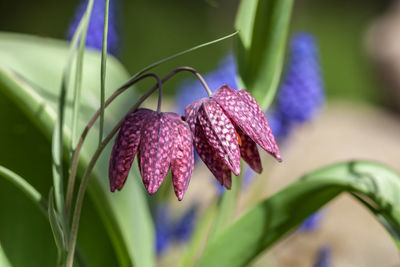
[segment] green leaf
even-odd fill
[[[0,266],[7,267],[12,267],[12,266],[5,253],[3,249],[2,248],[2,247],[0,242]]]
[[[398,193],[400,189],[400,175],[387,167],[376,163],[364,161],[355,161],[336,164],[318,170],[306,175],[296,182],[256,205],[226,230],[213,242],[208,245],[196,266],[245,266],[263,251],[271,246],[310,215],[341,193],[348,192],[363,199],[362,203],[368,207],[388,231],[392,236],[397,246],[399,246],[398,232],[400,228],[400,197]]]
[[[0,90],[15,103],[38,128],[49,141],[55,124],[59,89],[64,68],[68,53],[68,44],[63,41],[17,34],[0,33]],[[137,166],[134,167],[123,191],[113,194],[109,192],[107,173],[109,147],[98,162],[95,172],[89,183],[88,191],[91,198],[85,202],[92,203],[97,209],[95,215],[89,217],[84,214],[93,212],[86,210],[88,203],[84,207],[82,216],[91,221],[92,226],[98,225],[97,215],[101,217],[101,222],[106,228],[119,261],[119,266],[154,266],[154,243],[152,223],[143,187],[140,183]],[[81,117],[78,123],[78,132],[82,131],[86,122],[99,106],[100,68],[101,54],[87,49],[83,68],[85,75],[82,82],[82,98]],[[110,94],[128,79],[128,73],[115,58],[109,56],[107,64],[106,89],[106,96]],[[135,98],[132,92],[110,105],[105,115],[105,131],[109,130],[129,108]],[[89,161],[90,156],[97,146],[98,128],[89,134],[87,141],[83,148],[79,164],[81,173]],[[66,124],[71,125],[72,91],[67,94]],[[65,126],[64,131],[64,147],[70,144],[71,130]],[[106,258],[107,252],[96,256],[93,251],[94,256]],[[107,259],[99,262],[103,266],[107,266]],[[84,222],[85,228],[90,230],[90,223]],[[80,237],[87,233],[82,229]],[[85,253],[84,245],[81,250]]]
[[[2,166],[0,166],[0,176],[6,179],[10,182],[25,194],[45,215],[47,211],[47,204],[40,193],[30,184],[23,178],[17,174],[10,170]]]
[[[105,91],[105,80],[106,72],[107,50],[107,43],[108,29],[109,7],[109,0],[105,0],[104,22],[103,31],[102,48],[101,69],[101,75],[100,80],[101,78],[100,97],[100,123],[99,130],[99,146],[101,143],[103,138],[104,118],[104,113]]]
[[[57,213],[54,206],[54,197],[53,188],[51,188],[49,194],[48,216],[53,235],[58,251],[58,266],[61,263],[67,248],[66,240],[66,236],[63,231],[63,229],[60,222],[58,216],[57,218]]]
[[[235,46],[239,72],[242,85],[251,92],[265,111],[271,103],[277,90],[282,69],[287,36],[290,21],[291,11],[293,4],[293,0],[242,0],[237,15],[235,26],[240,32]]]

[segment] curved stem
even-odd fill
[[[66,198],[66,210],[67,218],[69,218],[71,211],[71,206],[73,195],[76,176],[78,161],[80,152],[84,141],[89,131],[93,126],[96,121],[100,115],[101,109],[98,109],[92,117],[86,126],[81,135],[77,145],[73,153],[71,165],[71,169],[68,181],[67,193]],[[154,77],[157,81],[158,85],[154,87],[150,90],[139,100],[140,104],[149,96],[153,93],[153,91],[162,85],[162,81],[160,79],[156,74],[152,73],[146,73],[132,79],[126,83],[114,92],[104,103],[104,108],[108,107],[108,106],[113,100],[130,87],[137,82],[145,78],[150,77]]]
[[[211,97],[212,93],[212,92],[208,86],[205,80],[201,75],[201,74],[197,72],[194,68],[188,67],[182,67],[177,69],[182,69],[184,71],[192,72],[200,81],[201,82],[209,97]]]
[[[159,91],[158,101],[157,108],[157,112],[160,112],[161,111],[162,99],[162,88],[160,84],[158,88],[159,88],[158,92]]]
[[[91,159],[86,170],[85,171],[79,188],[72,221],[70,238],[67,259],[67,263],[66,267],[72,267],[77,238],[78,231],[81,212],[84,198],[89,179],[97,160],[108,143],[118,131],[125,119],[125,115],[114,127],[106,138],[101,142]],[[197,77],[201,76],[197,71],[190,67],[179,67],[168,74],[158,81],[158,84],[152,87],[146,94],[142,96],[132,108],[128,111],[127,115],[135,111],[147,97],[148,97],[162,84],[181,71],[188,71],[194,73]],[[81,137],[82,143],[91,127],[99,116],[99,111],[97,111],[90,121]],[[128,89],[123,86],[113,94],[114,98],[121,93],[114,95],[123,88]],[[77,161],[79,154],[79,150],[78,153],[74,154],[75,161],[77,166]],[[110,97],[105,104],[106,107],[113,99],[109,101]],[[205,87],[206,89],[206,84],[202,82]],[[75,173],[76,171],[76,165],[75,167]]]

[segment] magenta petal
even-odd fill
[[[174,140],[173,143],[171,163],[172,180],[174,186],[174,190],[178,200],[182,200],[185,193],[189,184],[193,172],[194,164],[194,157],[192,132],[190,130],[189,126],[186,122],[182,121],[181,117],[177,114],[173,113],[166,113],[165,117],[168,117],[172,127]]]
[[[196,126],[196,134],[194,137],[194,143],[196,150],[203,161],[216,178],[220,183],[222,185],[229,189],[231,188],[231,171],[224,161],[219,157],[219,153],[212,148],[207,141],[205,137],[204,132],[202,128],[199,123]]]
[[[109,165],[109,176],[110,188],[113,193],[116,189],[121,190],[125,182],[137,151],[140,139],[140,135],[141,129],[144,119],[152,113],[152,111],[145,109],[139,109],[138,111],[127,115],[123,123],[115,140],[113,148],[111,153]]]
[[[219,87],[212,97],[221,106],[232,121],[247,135],[264,149],[275,157],[278,161],[282,160],[274,137],[264,114],[254,98],[245,90],[235,91],[227,85]]]
[[[240,150],[238,144],[238,140],[237,133],[232,123],[218,104],[214,101],[210,99],[209,101],[203,103],[199,109],[198,121],[203,129],[205,137],[210,145],[218,154],[220,159],[222,159],[235,175],[239,175],[240,171]]]
[[[242,157],[249,165],[255,172],[260,173],[262,172],[262,165],[260,157],[256,143],[249,137],[242,132],[239,128],[236,128],[237,131],[240,139],[241,140],[240,151]]]
[[[153,114],[147,118],[143,125],[139,150],[140,171],[142,176],[143,182],[149,194],[154,194],[158,189],[168,172],[171,160],[171,152],[173,144],[173,133],[171,125],[167,122],[167,120],[162,113],[153,112]]]

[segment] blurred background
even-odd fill
[[[243,192],[237,212],[237,217],[251,205],[282,188],[303,174],[328,163],[358,158],[377,160],[400,171],[400,116],[400,5],[398,1],[380,0],[333,0],[329,1],[307,0],[297,0],[294,7],[290,33],[305,30],[314,35],[319,45],[322,75],[326,94],[326,103],[314,119],[290,132],[281,145],[284,163],[278,164],[264,154],[264,172],[253,179]],[[117,0],[117,28],[120,38],[117,56],[130,73],[134,73],[150,63],[180,51],[232,32],[238,1],[220,0],[168,0]],[[343,195],[324,208],[316,220],[315,227],[294,232],[255,262],[254,266],[316,266],[316,262],[328,261],[329,266],[400,266],[397,249],[384,229],[367,210],[350,197]],[[0,1],[0,30],[38,35],[51,38],[66,39],[69,25],[80,1],[22,0],[20,1]],[[180,65],[190,65],[203,74],[213,70],[221,59],[232,49],[232,39],[185,55],[155,69],[161,76]],[[175,199],[166,198],[177,214],[182,214],[196,202],[200,213],[217,195],[214,181],[202,178],[207,171],[203,164],[196,169],[184,201],[178,204]],[[16,142],[29,132],[31,125],[23,120],[23,116],[16,110],[10,118],[4,111],[9,104],[4,96],[0,94],[0,116],[10,121]],[[168,252],[160,255],[159,266],[172,266],[185,243],[178,243],[168,248]],[[168,98],[165,102],[172,110],[176,104],[175,93],[180,82],[188,74],[183,74],[167,84],[164,91]],[[11,154],[0,153],[0,163],[12,167],[18,154],[12,151]],[[12,238],[5,229],[0,229],[2,239]],[[13,194],[16,203],[20,202],[17,190],[3,194]],[[47,151],[43,151],[41,160],[50,161]],[[11,139],[0,129],[0,140]],[[145,82],[139,86],[142,91],[150,85]],[[1,143],[1,147],[12,147],[12,143]],[[6,210],[6,203],[0,203],[0,210]],[[0,180],[0,189],[9,187]],[[91,229],[88,225],[82,229]],[[26,166],[28,171],[33,166]]]

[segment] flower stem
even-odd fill
[[[212,93],[212,92],[208,86],[205,80],[200,73],[198,73],[196,69],[189,67],[186,66],[178,68],[175,70],[183,71],[187,71],[193,73],[199,80],[201,82],[209,97],[211,97]]]
[[[71,165],[71,169],[68,181],[67,193],[66,198],[66,210],[67,218],[71,217],[70,216],[71,210],[71,206],[73,195],[74,189],[79,156],[83,143],[89,131],[92,127],[100,115],[101,109],[98,109],[92,117],[86,126],[81,135],[77,145],[73,153]],[[142,103],[147,97],[153,93],[153,91],[159,87],[162,83],[157,75],[153,73],[147,73],[139,76],[130,80],[114,92],[104,103],[104,108],[108,107],[109,104],[118,96],[134,84],[143,79],[147,77],[153,77],[157,80],[158,84],[157,86],[152,88],[153,90],[149,90],[138,102]]]

